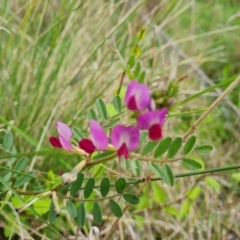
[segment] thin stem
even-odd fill
[[[154,158],[144,157],[137,154],[130,154],[129,157],[131,159],[136,158],[142,161],[150,162],[154,162],[159,163],[162,165],[167,162],[174,162],[182,159],[183,158],[185,157],[183,156],[173,159],[169,159],[163,160],[162,161],[158,159]]]
[[[239,77],[235,79],[223,93],[212,103],[209,107],[195,122],[189,129],[185,134],[183,137],[183,140],[186,140],[189,135],[193,132],[194,132],[197,127],[206,117],[217,105],[219,105],[222,100],[240,83],[240,75]]]
[[[112,159],[115,157],[116,157],[116,152],[114,152],[114,153],[108,156],[97,161],[93,161],[86,164],[85,168],[90,168],[101,163],[103,163]]]
[[[218,168],[214,168],[203,170],[194,171],[178,174],[174,175],[174,178],[181,178],[191,176],[203,174],[213,173],[222,171],[226,171],[231,170],[238,169],[240,168],[240,164],[237,165],[227,166],[226,166]],[[128,181],[127,184],[133,184],[140,183],[144,181],[144,179],[140,179],[142,180],[134,181]],[[160,177],[156,177],[158,178],[151,178],[150,182],[151,181],[158,181],[163,179]]]
[[[125,74],[125,70],[122,74],[120,81],[119,88],[118,87],[117,95],[121,94],[120,93],[123,82],[123,81]]]
[[[223,171],[227,171],[236,169],[240,169],[240,164],[236,165],[228,166],[226,166],[218,168],[214,168],[203,170],[194,171],[178,174],[175,175],[174,178],[179,178],[191,176],[205,174],[219,172]],[[28,192],[30,191],[24,192],[18,191],[16,190],[17,193],[21,195],[36,195],[44,193],[45,192]],[[126,181],[127,185],[132,184],[136,184],[141,183],[145,181],[144,177],[143,179],[128,181],[127,182]],[[150,178],[149,181],[159,181],[163,179],[161,177],[157,177],[155,178]],[[58,186],[51,190],[51,191],[55,191],[59,185]],[[95,186],[95,188],[99,188],[99,186]],[[114,184],[109,185],[112,186],[114,186]],[[80,190],[83,189],[82,187]]]

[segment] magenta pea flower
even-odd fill
[[[129,156],[129,151],[135,150],[137,147],[140,139],[140,135],[139,130],[134,126],[130,126],[118,125],[114,127],[112,131],[111,138],[113,146],[117,149],[117,154],[119,157],[123,156],[126,160]]]
[[[59,138],[52,136],[49,139],[50,142],[52,146],[59,148],[62,148],[69,151],[70,149],[71,151],[72,147],[70,140],[71,140],[72,132],[71,128],[67,125],[61,122],[57,122],[56,126],[58,131],[59,137]]]
[[[141,84],[136,81],[131,81],[128,86],[125,98],[125,103],[127,106],[127,108],[133,111],[142,111],[147,108],[148,108],[150,104],[151,98],[150,92],[148,88],[145,84]]]
[[[79,141],[79,147],[84,150],[88,153],[92,153],[97,150],[100,151],[101,151],[105,150],[108,144],[108,138],[104,131],[104,130],[100,124],[96,121],[94,120],[90,120],[90,139],[85,138]]]
[[[154,141],[158,140],[162,138],[162,127],[165,121],[165,118],[167,113],[167,109],[165,108],[162,109],[157,111],[152,111],[145,113],[141,114],[137,119],[137,127],[141,130],[148,130],[149,132],[149,136],[150,140]]]

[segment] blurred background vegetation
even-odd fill
[[[26,1],[18,0],[14,1],[0,0],[0,129],[11,129],[14,135],[17,153],[44,150],[49,146],[48,137],[55,133],[55,121],[62,121],[72,126],[77,126],[84,130],[88,128],[87,110],[100,95],[106,102],[110,102],[118,86],[123,71],[122,67],[128,60],[137,44],[140,64],[145,73],[145,81],[152,90],[158,89],[164,91],[171,80],[178,85],[179,91],[174,100],[176,103],[222,81],[230,79],[239,73],[240,53],[240,2],[236,0],[162,0],[134,1],[106,0],[90,1],[76,0],[48,1],[30,0]],[[240,189],[239,184],[240,176],[235,174],[216,174],[212,176],[193,177],[177,180],[174,187],[170,188],[159,182],[152,183],[150,188],[145,188],[139,206],[130,208],[123,218],[114,239],[240,239],[240,207],[239,203]],[[215,151],[208,157],[200,155],[194,156],[204,163],[205,168],[216,167],[238,163],[239,158],[240,86],[238,86],[225,101],[206,118],[197,130],[198,143],[208,142],[215,146]],[[27,239],[59,239],[56,233],[36,216],[20,214],[21,224],[15,220],[16,214],[11,210],[0,212],[1,239],[20,239],[16,236],[20,230],[24,232]],[[183,115],[179,113],[207,108],[211,103],[227,86],[225,85],[185,104],[172,109],[172,113],[177,115],[171,118],[167,127],[166,135],[181,136],[200,114]],[[59,156],[55,158],[49,155],[29,157],[28,166],[37,171],[39,176],[50,180],[75,166],[78,160],[73,157]],[[74,239],[74,224],[66,217],[60,217],[54,229],[69,239]],[[27,186],[35,190],[44,187],[34,181]],[[86,234],[92,223],[89,213],[87,226],[82,233]],[[143,38],[138,42],[138,32],[145,28]],[[173,167],[176,173],[183,171],[177,164]],[[102,228],[106,229],[110,221],[106,221]],[[127,74],[124,79],[124,86],[129,80]],[[143,171],[142,176],[149,174]],[[69,225],[64,224],[69,220]]]

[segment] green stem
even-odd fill
[[[228,166],[218,168],[214,168],[203,170],[194,171],[178,174],[175,175],[174,178],[179,178],[191,176],[205,174],[218,172],[231,170],[238,169],[240,168],[240,164],[236,165]],[[16,191],[21,195],[36,195],[44,193],[45,192],[26,192]],[[128,181],[127,184],[127,185],[132,184],[136,184],[141,183],[145,181],[144,177],[143,179],[137,180]],[[157,178],[152,178],[148,181],[159,181],[163,179],[160,177],[155,177]],[[101,186],[96,186],[93,188],[98,188]],[[58,184],[58,186],[54,188],[56,189],[60,186]],[[113,186],[116,184],[112,184],[109,186]],[[85,188],[80,188],[80,190],[84,189]],[[51,191],[53,191],[52,189]]]
[[[201,170],[189,172],[178,174],[175,175],[174,178],[179,178],[191,176],[205,174],[218,172],[231,170],[238,169],[240,168],[240,164],[236,165],[228,166],[218,168],[214,168],[203,170]],[[144,179],[140,179],[142,180],[135,180],[127,182],[127,184],[134,184],[144,182]],[[151,178],[150,182],[151,181],[158,181],[163,179],[160,177],[156,177],[158,178]]]
[[[96,165],[103,163],[112,159],[116,157],[116,152],[112,152],[114,153],[106,157],[96,161],[94,161],[87,163],[87,164],[84,168],[84,169],[86,168],[90,168]]]

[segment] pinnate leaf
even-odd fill
[[[182,138],[178,137],[174,139],[171,144],[168,150],[168,158],[171,158],[175,156],[179,150],[182,144]]]
[[[77,217],[77,209],[75,205],[71,200],[67,200],[66,204],[66,208],[70,216],[74,218]]]
[[[201,169],[202,167],[201,163],[198,162],[198,161],[191,159],[183,159],[182,162],[183,166],[187,168],[188,169],[192,170]]]
[[[89,198],[91,194],[93,191],[95,184],[95,179],[93,178],[89,178],[86,183],[84,189],[84,198]]]
[[[117,94],[113,99],[113,105],[115,109],[118,113],[120,113],[122,108],[122,103],[121,99]]]
[[[109,202],[110,208],[112,212],[115,216],[119,218],[122,217],[122,213],[123,215],[121,208],[117,202],[112,199],[110,199]]]
[[[174,176],[172,170],[169,165],[165,164],[164,165],[163,167],[164,175],[163,181],[169,186],[173,186],[174,184]]]
[[[86,216],[86,212],[84,204],[81,202],[78,207],[77,209],[77,213],[76,222],[79,227],[81,227],[85,224]]]
[[[196,135],[195,137],[194,135],[190,137],[185,144],[183,152],[185,156],[186,155],[189,154],[193,148],[196,142]]]
[[[214,148],[210,145],[200,145],[202,146],[195,147],[194,150],[195,152],[202,153],[210,153],[213,149]]]
[[[74,197],[80,189],[82,185],[84,179],[84,175],[83,173],[79,173],[76,180],[72,183],[70,191],[71,196]]]
[[[96,202],[94,202],[93,209],[93,217],[94,221],[97,225],[101,224],[102,220],[102,212],[100,207],[98,203]]]
[[[139,204],[140,200],[136,195],[131,194],[127,193],[128,194],[123,194],[123,198],[128,202],[131,204],[135,205]]]
[[[172,138],[170,137],[166,137],[166,138],[160,141],[154,153],[154,158],[157,158],[164,154],[168,149],[172,141]]]
[[[100,184],[100,190],[102,197],[106,197],[109,192],[110,188],[110,182],[109,178],[103,178]]]
[[[123,178],[119,178],[115,183],[115,188],[118,194],[121,194],[124,190],[127,184],[125,179]]]
[[[95,105],[96,103],[96,106],[98,113],[103,120],[107,120],[108,118],[107,108],[105,104],[102,99],[98,98],[100,99],[97,99]]]

